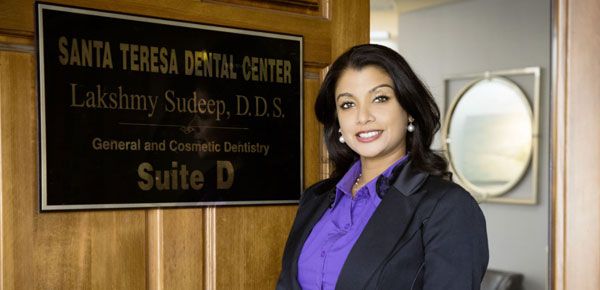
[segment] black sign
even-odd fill
[[[292,203],[298,200],[302,186],[302,41],[301,37],[67,7],[37,3],[37,12],[40,142],[40,202],[42,210],[220,205],[226,204]]]

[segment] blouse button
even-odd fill
[[[344,230],[349,230],[351,226],[351,225],[352,224],[348,223],[344,225]]]
[[[324,251],[321,252],[321,257],[325,257],[326,256],[326,252]]]

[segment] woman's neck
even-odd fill
[[[382,173],[393,164],[400,159],[405,155],[405,150],[392,155],[376,158],[369,158],[361,157],[361,172],[360,183],[365,184],[378,176]]]

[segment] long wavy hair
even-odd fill
[[[412,165],[415,169],[427,172],[433,175],[448,175],[448,163],[442,156],[434,152],[430,148],[434,135],[440,129],[440,112],[431,94],[421,81],[416,75],[402,56],[393,50],[381,45],[367,44],[352,47],[338,58],[330,67],[321,87],[315,103],[315,110],[318,121],[324,125],[324,138],[334,169],[329,177],[340,178],[360,156],[346,145],[339,142],[339,124],[336,112],[335,91],[339,77],[347,69],[360,70],[367,66],[375,66],[384,70],[393,81],[396,98],[403,109],[414,118],[415,132],[407,132],[406,139],[406,149],[410,154]]]

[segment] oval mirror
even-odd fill
[[[498,77],[492,77],[475,81],[463,89],[451,106],[446,120],[444,134],[444,146],[453,171],[461,183],[473,193],[479,195],[483,198],[502,195],[511,189],[522,178],[528,167],[532,153],[532,111],[525,95],[517,85],[506,79]]]

